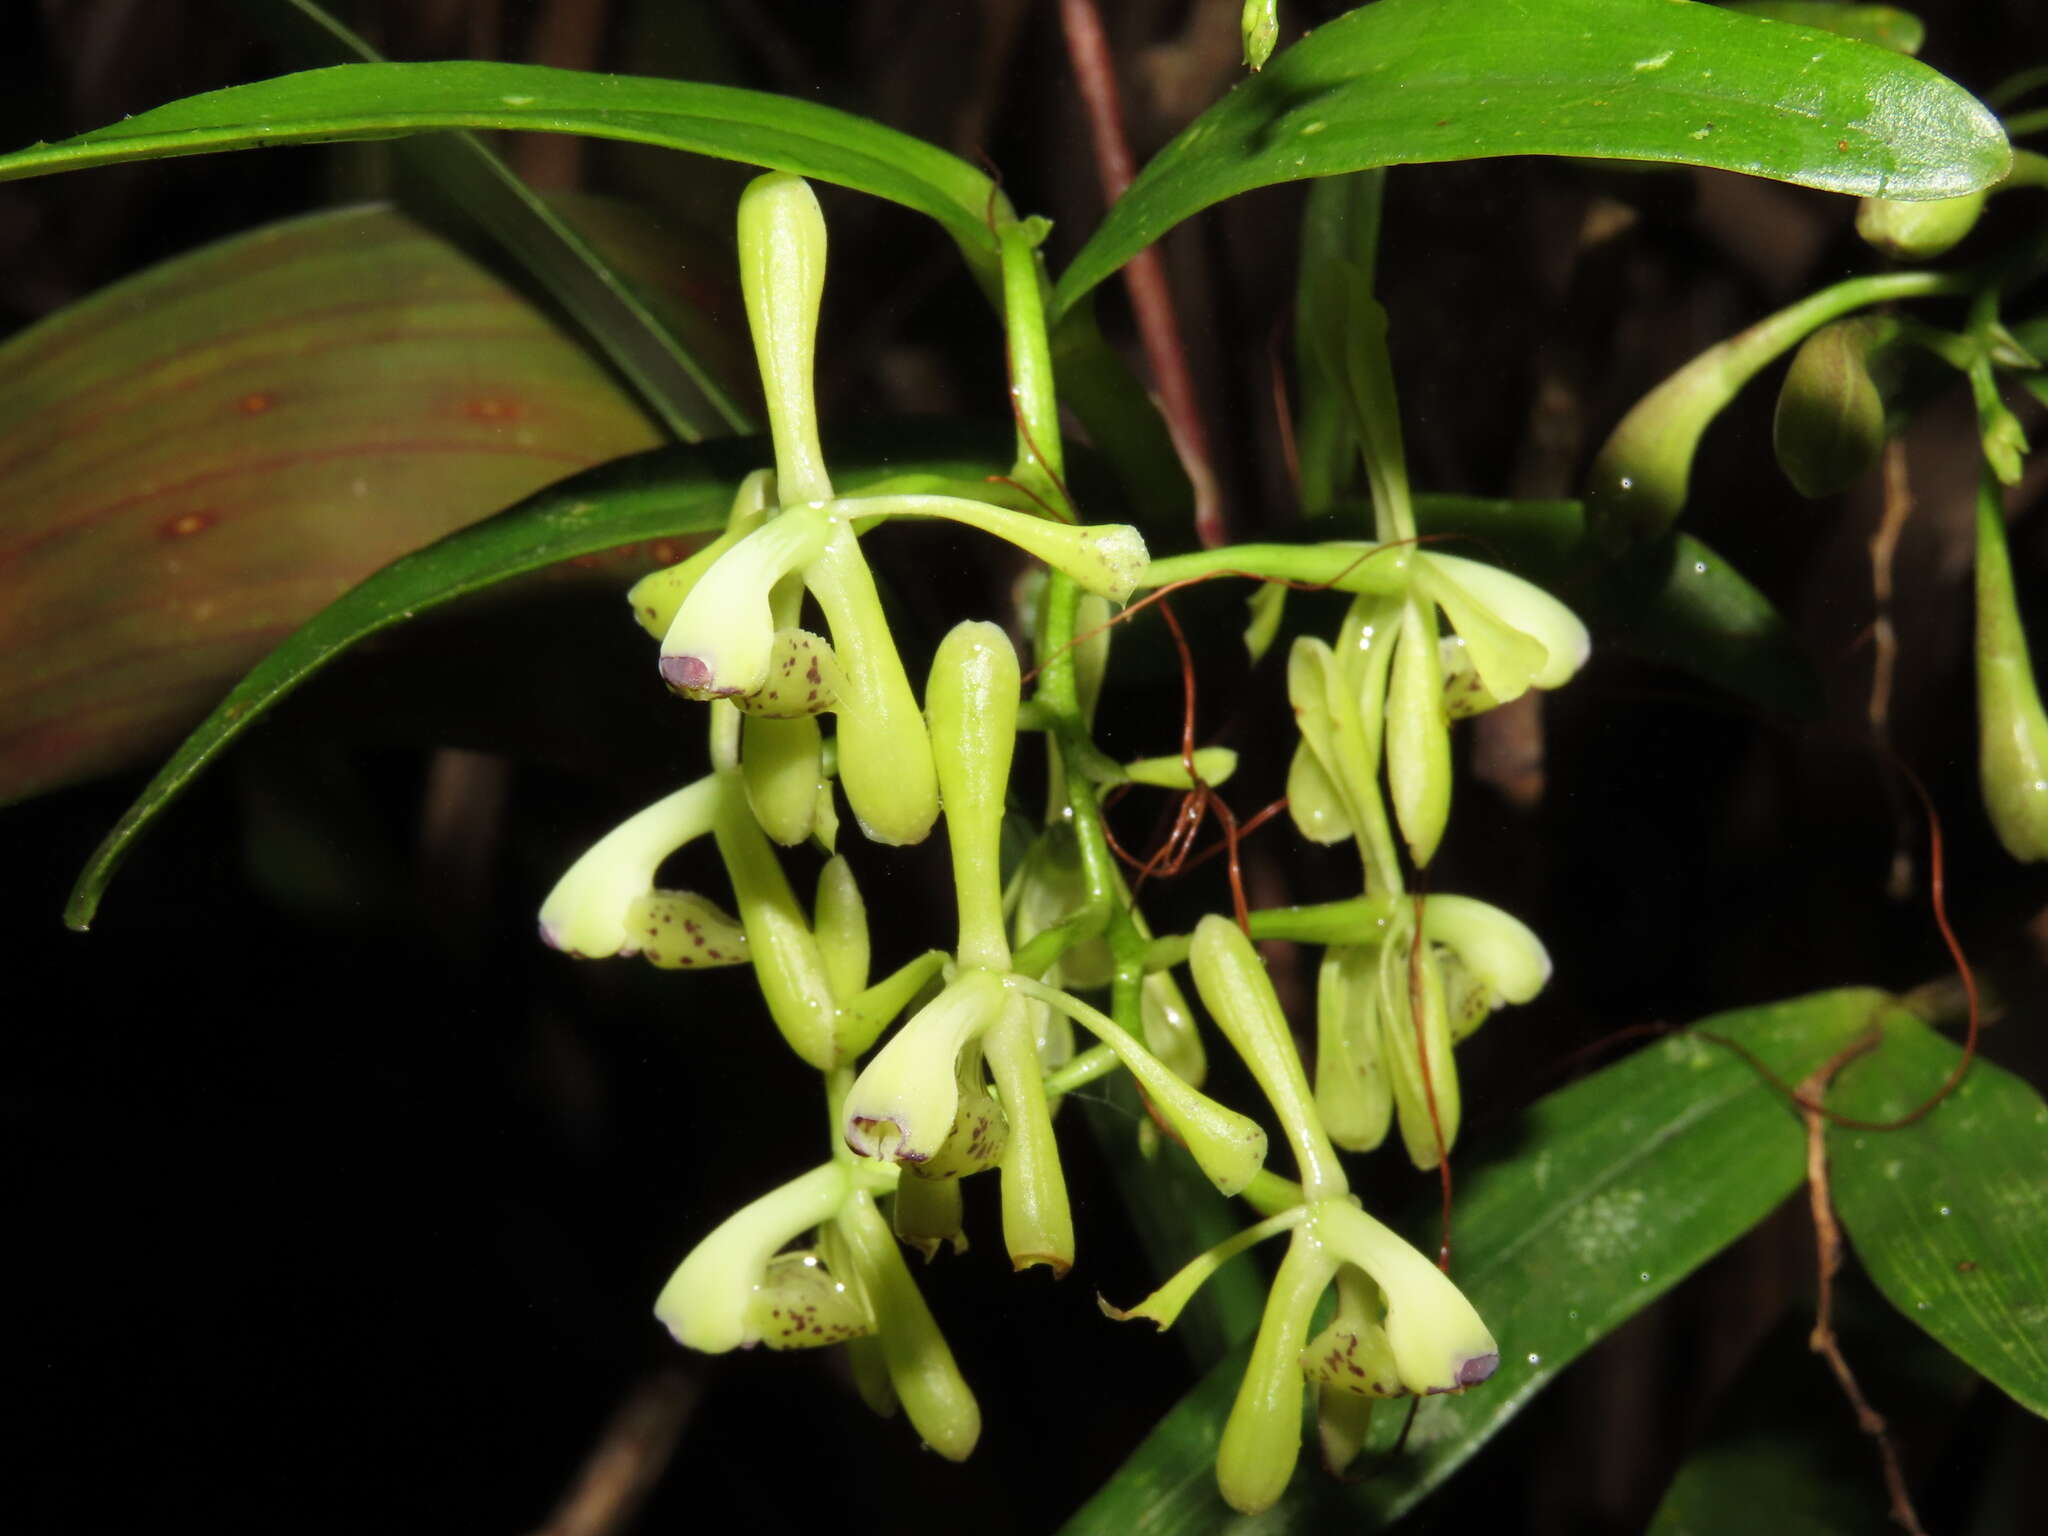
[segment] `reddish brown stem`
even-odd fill
[[[1206,548],[1216,548],[1227,542],[1209,441],[1197,401],[1184,342],[1164,268],[1156,247],[1147,247],[1125,266],[1123,276],[1169,433],[1194,493],[1196,538]],[[1134,179],[1134,163],[1125,132],[1113,57],[1095,0],[1061,0],[1062,27],[1074,75],[1088,118],[1099,179],[1106,203],[1114,203]]]

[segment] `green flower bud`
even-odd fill
[[[1424,868],[1433,856],[1447,823],[1451,794],[1452,772],[1443,678],[1433,609],[1411,598],[1404,608],[1400,641],[1394,652],[1386,713],[1387,780],[1394,813],[1415,864]]]
[[[1241,33],[1244,65],[1255,72],[1263,68],[1276,47],[1279,23],[1277,0],[1245,0],[1241,17]]]
[[[1248,1364],[1219,1442],[1216,1466],[1218,1485],[1225,1500],[1238,1511],[1253,1515],[1271,1506],[1286,1488],[1299,1455],[1304,1383],[1300,1364],[1317,1302],[1338,1268],[1317,1243],[1304,1239],[1305,1227],[1296,1229],[1273,1282]]]
[[[1980,773],[1985,806],[2001,843],[2013,858],[2030,863],[2048,858],[2048,722],[2034,676],[2017,602],[1999,492],[1987,476],[1979,488],[1977,511],[1976,588],[1977,602],[1976,653],[1980,739]]]
[[[1857,232],[1873,248],[1896,261],[1917,262],[1940,257],[1972,232],[1982,213],[1987,194],[1983,189],[1957,197],[1925,201],[1903,202],[1872,198],[1861,199],[1855,221]]]
[[[637,621],[654,639],[665,637],[684,600],[702,577],[729,549],[760,525],[773,505],[774,474],[769,470],[755,470],[741,480],[724,532],[683,561],[643,576],[629,591],[627,599]]]
[[[871,960],[871,949],[866,907],[852,870],[844,856],[829,859],[820,872],[814,907],[814,936],[831,991],[841,1002],[850,1001],[866,990]]]
[[[1298,744],[1291,760],[1286,786],[1289,814],[1298,831],[1310,841],[1327,846],[1345,841],[1356,834],[1343,798],[1305,735],[1303,741]]]
[[[1437,1134],[1440,1126],[1444,1153],[1454,1145],[1461,1118],[1461,1098],[1452,1051],[1449,1016],[1441,967],[1429,945],[1413,962],[1421,983],[1421,1016],[1418,1024],[1411,989],[1409,944],[1390,944],[1381,951],[1379,1016],[1382,1032],[1382,1059],[1388,1066],[1402,1139],[1416,1168],[1427,1171],[1439,1165]]]
[[[860,1156],[909,1164],[927,1164],[952,1142],[952,1164],[973,1160],[968,1153],[977,1143],[1000,1150],[999,1109],[978,1082],[981,1034],[996,1022],[1007,1002],[1000,977],[988,971],[966,970],[894,1035],[857,1077],[846,1098],[841,1117],[843,1139]]]
[[[981,1429],[978,1406],[905,1264],[899,1246],[868,1195],[857,1189],[846,1202],[834,1225],[849,1254],[850,1263],[874,1316],[890,1384],[911,1422],[928,1445],[950,1460],[961,1461],[971,1452]]]
[[[699,578],[683,600],[663,640],[659,668],[670,688],[696,700],[753,694],[769,681],[771,663],[777,659],[777,632],[771,599],[776,583],[817,559],[838,530],[825,511],[801,506],[775,516],[727,550]]]
[[[1194,788],[1185,757],[1177,755],[1141,759],[1123,765],[1124,775],[1133,783],[1175,790],[1186,790]],[[1197,748],[1192,755],[1196,774],[1210,787],[1220,787],[1234,774],[1238,761],[1237,752],[1225,747]]]
[[[1011,962],[1002,904],[1001,837],[1020,695],[1020,668],[1008,635],[995,624],[964,622],[949,632],[937,648],[926,692],[934,756],[945,811],[959,919],[958,958],[964,966],[1006,971]]]
[[[891,1227],[898,1240],[919,1250],[926,1262],[931,1262],[942,1245],[948,1245],[956,1255],[965,1251],[968,1245],[963,1229],[963,1203],[959,1178],[928,1177],[914,1166],[906,1168],[896,1188],[891,1207]]]
[[[1377,946],[1345,945],[1327,949],[1319,969],[1317,996],[1317,1038],[1315,1102],[1324,1128],[1336,1146],[1355,1152],[1371,1151],[1385,1139],[1393,1113],[1392,1084],[1383,1056],[1379,1016],[1379,950]]]
[[[787,1043],[808,1064],[824,1072],[850,1058],[838,1039],[838,1008],[810,926],[768,841],[751,812],[738,775],[725,775],[714,831],[734,892],[763,1000]]]
[[[746,1326],[754,1339],[773,1350],[810,1348],[845,1342],[872,1332],[872,1323],[860,1301],[845,1284],[833,1278],[816,1251],[802,1250],[776,1254],[753,1290]]]
[[[774,1255],[794,1239],[833,1217],[847,1200],[851,1186],[846,1170],[830,1164],[814,1169],[745,1206],[709,1234],[688,1255],[664,1287],[655,1305],[655,1314],[681,1345],[711,1354],[758,1343],[765,1336],[754,1308]]]
[[[1298,1241],[1316,1241],[1331,1255],[1366,1272],[1384,1293],[1387,1305],[1384,1326],[1403,1385],[1410,1393],[1427,1394],[1461,1391],[1489,1379],[1499,1364],[1499,1348],[1463,1293],[1423,1255],[1353,1203],[1333,1200],[1315,1205]]]
[[[1190,967],[1204,1005],[1251,1072],[1279,1118],[1298,1165],[1308,1199],[1346,1192],[1347,1181],[1318,1115],[1293,1038],[1263,964],[1248,938],[1228,919],[1212,913],[1198,923],[1190,949]]]
[[[1862,316],[1824,326],[1799,345],[1778,395],[1773,432],[1775,453],[1782,469],[1798,493],[1810,499],[1836,494],[1855,483],[1876,464],[1886,440],[1886,405],[1877,369],[1891,373],[1887,349],[1899,333],[1899,322],[1888,316]]]
[[[922,841],[938,817],[939,793],[926,726],[891,635],[872,578],[851,527],[842,523],[821,556],[805,569],[805,581],[828,619],[841,670],[837,743],[839,780],[857,820],[870,840],[898,846]]]
[[[738,245],[742,287],[776,453],[779,491],[784,505],[821,501],[832,495],[819,444],[813,387],[815,338],[826,264],[827,238],[822,213],[810,186],[797,176],[771,172],[751,182],[741,196],[738,215]]]
[[[743,721],[741,775],[747,802],[757,822],[772,840],[786,847],[804,843],[815,830],[822,757],[821,734],[816,720],[806,716],[783,718],[750,716]]]
[[[601,958],[640,950],[631,923],[635,902],[653,892],[656,872],[670,854],[712,828],[722,792],[715,778],[707,778],[681,789],[636,814],[592,846],[557,883],[539,910],[540,935],[547,944],[581,958]]]
[[[710,968],[744,963],[749,959],[745,933],[738,921],[707,899],[692,892],[653,890],[642,895],[629,906],[626,923],[642,955],[659,969]]]

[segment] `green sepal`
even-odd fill
[[[784,718],[747,715],[741,729],[741,776],[748,805],[762,830],[777,844],[793,848],[810,838],[815,828],[821,770],[821,732],[816,720],[806,715]]]
[[[1444,1154],[1454,1146],[1461,1118],[1461,1098],[1452,1049],[1449,1017],[1441,968],[1431,946],[1424,944],[1420,956],[1411,958],[1408,944],[1390,944],[1381,951],[1379,1016],[1383,1040],[1382,1057],[1388,1067],[1402,1140],[1416,1169],[1433,1170],[1439,1163],[1437,1131],[1440,1125]],[[1413,964],[1420,986],[1420,1016],[1418,1021],[1410,968]]]
[[[1443,677],[1434,613],[1429,605],[1411,598],[1404,607],[1400,640],[1394,651],[1387,699],[1385,747],[1389,795],[1397,821],[1416,867],[1426,867],[1436,850],[1448,821],[1452,784],[1448,717],[1445,710]]]
[[[1326,950],[1318,971],[1315,1100],[1324,1128],[1337,1146],[1351,1152],[1368,1152],[1381,1144],[1390,1128],[1393,1110],[1392,1083],[1384,1058],[1379,1016],[1378,946],[1342,945]]]
[[[1958,197],[1928,201],[1902,202],[1871,198],[1860,200],[1855,222],[1858,234],[1877,251],[1895,261],[1909,262],[1929,260],[1947,253],[1973,230],[1983,212],[1988,192],[1981,189]]]
[[[832,994],[844,1005],[852,1002],[867,988],[871,959],[871,942],[865,903],[852,869],[844,857],[831,857],[821,869],[813,909],[813,933]]]

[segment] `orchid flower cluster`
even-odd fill
[[[950,1459],[967,1456],[979,1434],[979,1409],[901,1253],[962,1250],[963,1182],[993,1170],[1010,1260],[1064,1274],[1076,1262],[1073,1217],[1053,1125],[1059,1098],[1107,1071],[1129,1071],[1152,1117],[1145,1134],[1184,1147],[1221,1194],[1245,1196],[1263,1217],[1125,1313],[1168,1327],[1215,1268],[1266,1236],[1290,1235],[1217,1463],[1223,1495],[1245,1511],[1276,1500],[1298,1459],[1302,1391],[1318,1389],[1325,1464],[1350,1462],[1377,1397],[1468,1390],[1492,1373],[1499,1351],[1473,1307],[1439,1269],[1359,1206],[1336,1152],[1378,1145],[1396,1116],[1413,1161],[1432,1167],[1449,1151],[1459,1115],[1451,1048],[1498,1006],[1535,996],[1550,969],[1540,942],[1508,914],[1466,897],[1407,898],[1396,827],[1414,868],[1428,864],[1449,813],[1451,717],[1563,682],[1585,657],[1586,633],[1560,605],[1517,577],[1414,545],[1378,310],[1363,299],[1348,361],[1349,401],[1375,494],[1378,543],[1245,547],[1153,562],[1134,527],[1069,522],[1046,332],[1037,222],[995,221],[1020,436],[1013,482],[1039,511],[923,491],[835,495],[817,431],[811,374],[825,263],[825,223],[805,182],[773,173],[748,186],[738,210],[742,278],[776,459],[740,484],[723,534],[629,593],[671,692],[708,704],[710,773],[637,813],[577,860],[541,907],[545,941],[582,959],[639,954],[662,969],[751,964],[766,1010],[793,1052],[820,1073],[832,1135],[828,1159],[724,1220],[687,1255],[656,1301],[656,1315],[682,1345],[707,1352],[845,1344],[863,1399],[884,1414],[900,1405],[921,1439]],[[1094,747],[1089,729],[1118,604],[1217,563],[1352,593],[1336,642],[1296,640],[1286,674],[1301,737],[1288,785],[1295,825],[1315,842],[1356,841],[1365,873],[1355,900],[1250,914],[1249,929],[1210,915],[1189,935],[1154,938],[1108,851],[1100,796],[1112,785],[1213,786],[1235,767],[1223,748],[1119,765]],[[995,623],[961,622],[936,647],[921,706],[891,635],[860,542],[874,527],[901,517],[947,517],[1008,540],[1049,569],[1029,620],[1039,679],[1028,703],[1011,634]],[[916,844],[944,817],[958,919],[954,943],[872,979],[867,910],[839,842],[841,793],[862,835],[877,844]],[[1250,1069],[1297,1164],[1298,1183],[1266,1171],[1267,1131],[1202,1091],[1207,1058],[1175,969],[1185,962],[1205,1010]],[[1323,942],[1313,1087],[1251,937]],[[1007,882],[1000,844],[1019,732],[1043,733],[1050,771],[1046,825]],[[731,883],[730,904],[658,884],[665,859],[709,835]],[[809,907],[797,899],[777,849],[808,843],[828,856]],[[1311,1339],[1314,1310],[1334,1287],[1335,1317]],[[1108,989],[1108,1012],[1074,994]]]

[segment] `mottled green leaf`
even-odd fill
[[[1780,1076],[1797,1081],[1861,1031],[1888,1005],[1881,993],[1852,988],[1715,1017],[1537,1102],[1500,1138],[1505,1152],[1460,1158],[1453,1273],[1503,1346],[1501,1370],[1482,1389],[1424,1401],[1403,1455],[1389,1456],[1402,1414],[1378,1413],[1357,1484],[1342,1485],[1304,1468],[1279,1504],[1258,1517],[1235,1516],[1220,1500],[1212,1475],[1215,1447],[1244,1365],[1237,1350],[1177,1406],[1067,1528],[1070,1533],[1301,1533],[1378,1528],[1405,1513],[1467,1460],[1571,1361],[1754,1225],[1799,1186],[1804,1174],[1804,1132],[1796,1112],[1739,1057],[1702,1037],[1708,1032],[1740,1042]],[[1407,1235],[1433,1247],[1433,1218],[1408,1222]]]
[[[1911,1126],[1886,1132],[1833,1127],[1828,1138],[1834,1202],[1860,1262],[1901,1312],[2033,1412],[2048,1416],[2048,1103],[2025,1081],[1980,1057],[1948,1098]],[[1948,1078],[1960,1049],[1908,1014],[1888,1015],[1883,1045],[1842,1069],[1827,1103],[1841,1114],[1879,1122],[1897,1119],[1923,1102]]]
[[[1199,117],[1146,166],[1060,279],[1059,303],[1074,301],[1185,217],[1252,187],[1385,165],[1538,154],[1699,164],[1856,195],[1906,200],[1957,196],[1997,181],[2010,164],[2009,145],[1996,119],[1967,92],[1917,61],[1826,32],[1743,16],[1713,6],[1622,0],[1380,0],[1318,28]]]

